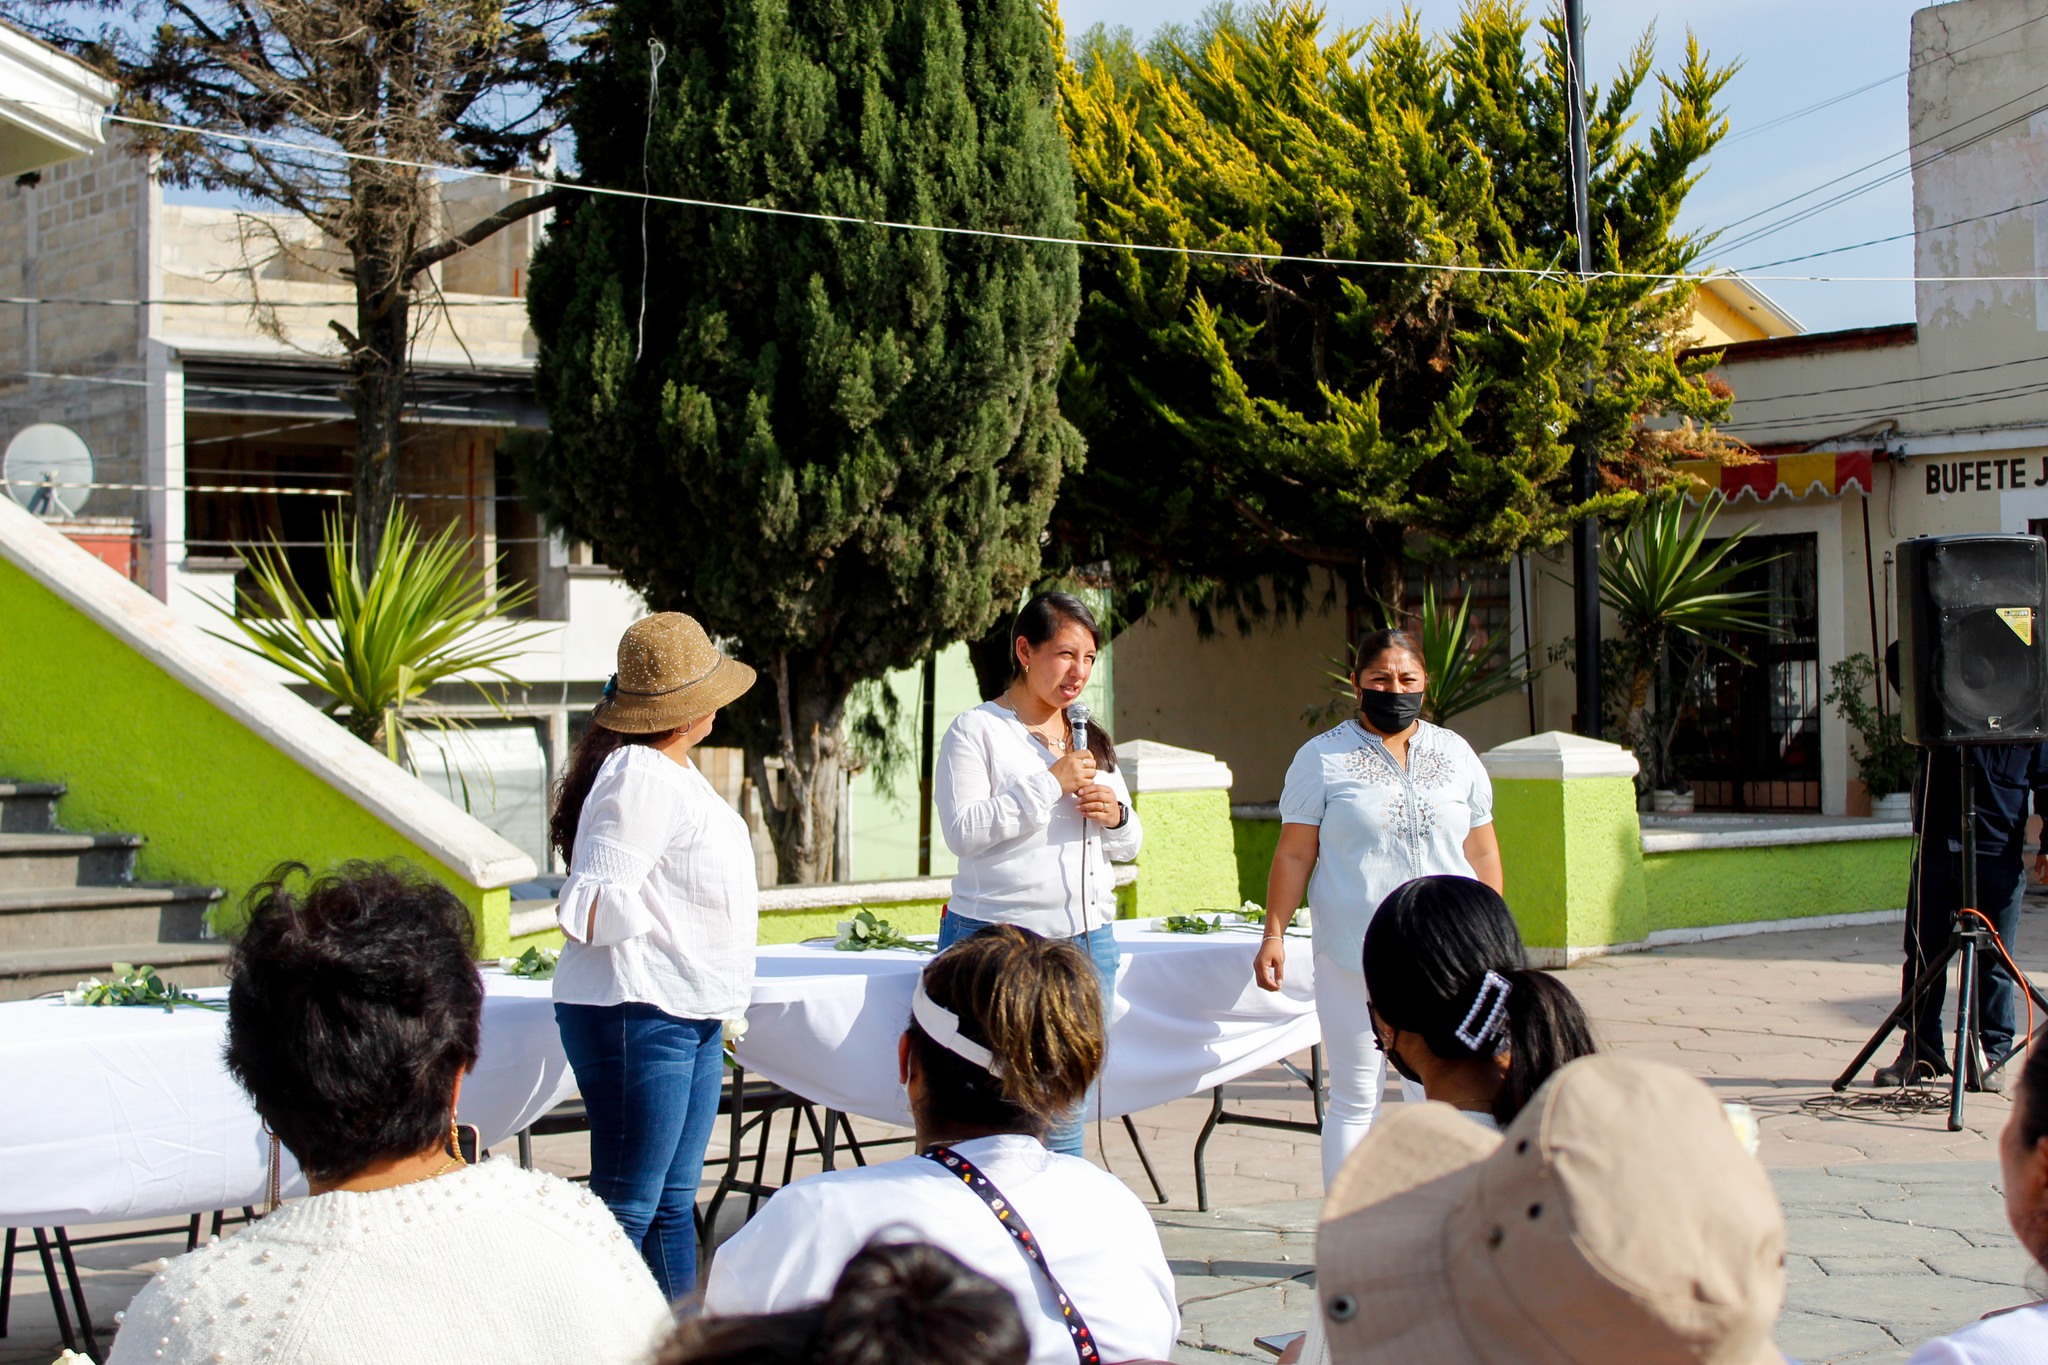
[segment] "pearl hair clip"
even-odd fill
[[[933,1002],[928,996],[920,979],[914,989],[911,1004],[912,1017],[931,1040],[946,1050],[996,1076],[1001,1076],[1001,1067],[988,1048],[965,1037],[962,1033],[957,1015]]]
[[[1454,1035],[1461,1044],[1477,1054],[1490,1045],[1499,1035],[1512,985],[1495,971],[1487,970],[1472,1005],[1461,1024],[1454,1030]],[[1485,1022],[1475,1029],[1474,1022],[1483,1016]]]

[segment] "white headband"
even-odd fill
[[[1475,1053],[1492,1044],[1498,1036],[1505,1014],[1512,984],[1493,970],[1487,970],[1464,1021],[1453,1031],[1457,1040]],[[1483,1018],[1483,1022],[1476,1029],[1473,1024]]]
[[[1001,1076],[1001,1067],[988,1048],[963,1036],[957,1015],[933,1002],[927,995],[921,977],[914,988],[911,1004],[912,1017],[931,1040],[938,1045],[995,1076]]]

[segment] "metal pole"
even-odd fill
[[[921,706],[921,745],[920,750],[918,876],[931,876],[932,811],[934,795],[936,662],[936,654],[927,656],[923,666]]]
[[[1600,672],[1599,526],[1593,517],[1585,517],[1573,527],[1574,619],[1577,660],[1577,730],[1582,735],[1599,739],[1602,733],[1602,692]],[[1564,0],[1569,131],[1571,146],[1574,232],[1578,243],[1578,271],[1583,281],[1592,271],[1589,189],[1589,160],[1584,69],[1584,17],[1582,0]],[[1583,505],[1595,492],[1595,455],[1582,439],[1571,460],[1573,500]],[[1590,396],[1594,380],[1589,372],[1584,389]]]

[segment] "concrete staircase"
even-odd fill
[[[136,883],[131,877],[135,853],[144,840],[132,834],[75,834],[56,828],[55,805],[66,789],[62,784],[0,781],[0,1000],[14,1000],[71,988],[88,975],[104,977],[114,962],[154,965],[165,979],[188,987],[221,983],[227,943],[202,939],[205,912],[222,894],[217,887]]]

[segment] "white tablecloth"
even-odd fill
[[[168,1217],[261,1202],[267,1181],[267,1143],[253,1109],[222,1063],[225,1013],[192,1009],[80,1008],[39,1000],[0,1004],[0,1077],[9,1092],[0,1111],[0,1226],[43,1226]],[[1112,1117],[1191,1095],[1317,1043],[1308,938],[1290,936],[1286,991],[1269,995],[1250,982],[1256,929],[1199,936],[1161,934],[1141,920],[1116,926],[1124,950],[1104,1085],[1105,1110]],[[741,1061],[751,1070],[828,1107],[903,1125],[909,1121],[896,1075],[896,1042],[908,1019],[911,988],[927,957],[907,952],[839,953],[824,945],[763,948]],[[553,1018],[550,983],[524,981],[487,969],[481,1057],[463,1086],[460,1118],[480,1128],[486,1146],[501,1144],[576,1091]],[[289,1152],[283,1154],[288,1193],[304,1193]]]
[[[163,1217],[262,1202],[267,1184],[268,1144],[256,1114],[222,1062],[226,1013],[195,1009],[77,1008],[49,999],[0,1004],[0,1074],[8,1092],[0,1113],[0,1226],[42,1226]],[[575,1091],[559,1041],[548,982],[530,982],[487,970],[480,1059],[462,1088],[461,1121],[478,1126],[486,1146],[501,1143]],[[282,1156],[291,1192],[305,1191],[288,1151]],[[199,994],[223,1000],[224,989]]]
[[[1321,1037],[1314,1008],[1310,942],[1306,934],[1289,936],[1285,989],[1276,995],[1256,988],[1250,966],[1260,938],[1256,927],[1201,936],[1158,932],[1151,921],[1125,921],[1115,926],[1123,953],[1102,1091],[1104,1113],[1113,1118],[1195,1094],[1316,1044]],[[762,948],[745,1038],[737,1052],[747,1069],[832,1108],[906,1126],[910,1120],[897,1073],[897,1040],[908,1021],[912,987],[927,957],[907,951],[840,953],[826,944]]]

